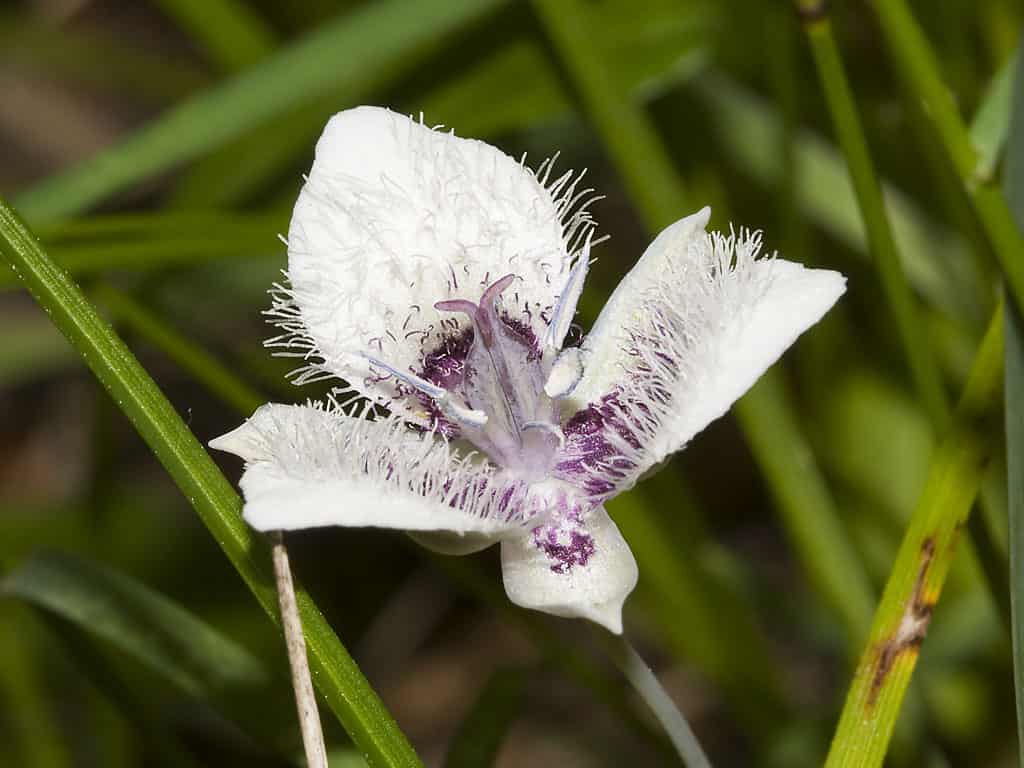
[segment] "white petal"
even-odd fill
[[[711,208],[706,206],[699,211],[669,226],[650,244],[636,264],[618,285],[605,304],[597,320],[585,339],[583,347],[586,367],[583,379],[576,388],[574,400],[583,404],[596,400],[609,391],[621,376],[628,348],[622,341],[628,338],[628,329],[636,326],[643,320],[644,298],[652,288],[656,288],[664,277],[662,273],[670,253],[685,255],[690,243],[705,236],[705,228],[710,218]]]
[[[518,280],[501,298],[504,311],[531,324],[538,342],[547,328],[541,313],[547,316],[569,274],[571,258],[565,242],[586,215],[570,205],[573,187],[559,179],[549,186],[518,161],[484,142],[459,138],[379,107],[360,107],[335,114],[317,144],[315,161],[295,207],[288,237],[290,288],[281,288],[271,313],[285,332],[270,344],[310,361],[302,376],[308,379],[329,373],[347,379],[354,388],[377,399],[394,396],[393,381],[363,380],[370,372],[367,353],[402,371],[421,372],[423,356],[468,326],[464,318],[434,309],[435,302],[457,298],[477,302],[486,285],[511,272]]]
[[[845,291],[845,277],[834,271],[811,269],[776,258],[758,258],[760,237],[745,232],[729,237],[702,232],[710,210],[706,209],[664,230],[616,290],[583,346],[585,375],[571,396],[580,411],[566,426],[567,451],[560,465],[560,477],[589,471],[584,481],[596,496],[628,485],[647,469],[682,447],[708,424],[725,413],[804,331],[819,321]],[[593,473],[595,455],[605,478]],[[606,443],[595,440],[595,434],[605,435]]]
[[[625,600],[637,584],[638,570],[634,557],[615,524],[602,507],[591,510],[579,523],[568,519],[561,523],[542,526],[517,538],[504,539],[501,546],[502,568],[505,588],[511,601],[520,606],[559,616],[585,618],[602,625],[617,635],[622,632],[622,608]]]
[[[293,529],[324,526],[379,527],[418,531],[447,531],[456,536],[471,536],[477,545],[480,536],[495,537],[518,531],[544,510],[547,501],[497,468],[472,456],[459,456],[450,445],[430,434],[411,431],[397,418],[369,421],[319,407],[269,404],[262,407],[241,427],[209,443],[214,448],[234,453],[247,461],[240,485],[245,498],[244,517],[257,530]]]

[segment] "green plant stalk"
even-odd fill
[[[804,26],[839,143],[845,157],[867,234],[869,246],[897,329],[916,389],[924,407],[937,431],[941,432],[949,413],[949,406],[938,367],[919,315],[913,293],[902,267],[893,232],[883,199],[881,185],[873,163],[854,100],[823,0],[796,0],[805,22]]]
[[[950,92],[942,81],[937,61],[923,33],[915,21],[904,0],[877,0],[875,5],[883,33],[899,74],[906,82],[908,88],[923,104],[954,167],[962,182],[1004,272],[1010,293],[1019,308],[1024,306],[1024,236],[1016,226],[1012,214],[1000,189],[994,185],[984,156],[980,157]]]
[[[91,291],[93,298],[108,310],[115,323],[121,323],[163,352],[180,367],[201,383],[213,394],[223,402],[244,415],[251,415],[266,399],[234,374],[207,351],[184,336],[129,295],[105,283],[95,286]]]
[[[781,507],[784,520],[835,532],[822,541],[804,535],[801,527],[787,529],[817,590],[850,628],[859,627],[850,637],[856,640],[866,627],[873,599],[867,576],[842,531],[824,481],[814,464],[805,460],[810,451],[798,428],[784,387],[768,382],[755,394],[749,394],[737,404],[736,412],[748,442],[754,447],[759,466]],[[649,119],[635,106],[623,102],[608,86],[609,79],[602,74],[603,61],[593,52],[586,29],[586,8],[577,0],[534,0],[534,5],[570,75],[614,163],[651,231],[656,232],[688,211],[688,205],[672,159]],[[799,460],[780,469],[774,457],[796,453]],[[620,120],[623,110],[634,117]]]
[[[48,178],[17,198],[16,206],[24,217],[36,224],[71,216],[131,185],[215,149],[272,118],[298,108],[324,94],[348,87],[368,88],[414,66],[418,56],[445,37],[500,6],[504,0],[465,0],[456,4],[443,0],[424,0],[412,4],[403,0],[384,0],[363,6],[333,21],[241,73],[177,105],[115,146],[64,172]]]
[[[699,743],[689,724],[675,705],[650,668],[628,640],[624,636],[609,637],[614,646],[611,655],[626,678],[640,694],[670,738],[686,768],[711,768],[711,764]]]
[[[871,632],[851,684],[827,760],[827,768],[863,768],[881,766],[934,608],[944,585],[960,531],[966,523],[993,447],[988,422],[998,409],[1003,368],[1003,306],[998,307],[983,340],[950,427],[931,460],[925,487],[913,514],[875,615]]]
[[[267,543],[254,535],[241,519],[241,500],[150,377],[107,323],[102,320],[70,277],[51,261],[14,211],[0,199],[0,251],[32,295],[83,358],[172,477],[268,615],[278,623],[277,601]],[[310,654],[311,668],[320,691],[371,766],[389,767],[422,765],[411,746],[305,590],[299,587],[296,596]]]

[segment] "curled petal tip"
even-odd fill
[[[209,448],[219,451],[232,454],[247,460],[251,458],[254,448],[252,438],[252,427],[249,422],[245,422],[232,430],[211,440],[207,444]]]

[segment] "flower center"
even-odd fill
[[[544,391],[547,372],[538,342],[530,327],[498,312],[497,299],[517,279],[510,273],[485,288],[478,304],[464,299],[441,301],[434,305],[439,311],[464,313],[472,322],[473,337],[465,357],[461,376],[448,379],[446,391],[459,397],[469,408],[486,415],[486,420],[460,421],[463,436],[504,467],[521,472],[532,480],[547,475],[563,437],[558,424],[558,403]]]

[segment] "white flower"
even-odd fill
[[[504,584],[513,603],[554,614],[588,618],[620,633],[622,604],[637,582],[636,560],[603,506],[728,409],[805,329],[817,322],[845,290],[842,275],[772,258],[759,258],[760,236],[706,234],[707,207],[664,230],[616,290],[580,347],[563,347],[588,266],[593,225],[586,209],[593,196],[571,173],[552,178],[552,162],[534,172],[488,144],[459,138],[380,108],[360,107],[335,115],[317,145],[315,162],[296,204],[288,237],[288,287],[276,286],[270,317],[284,331],[267,345],[304,360],[297,382],[336,376],[357,397],[299,406],[267,404],[240,427],[210,443],[247,460],[242,480],[245,519],[260,531],[335,525],[399,528],[440,552],[467,553],[500,541]]]

